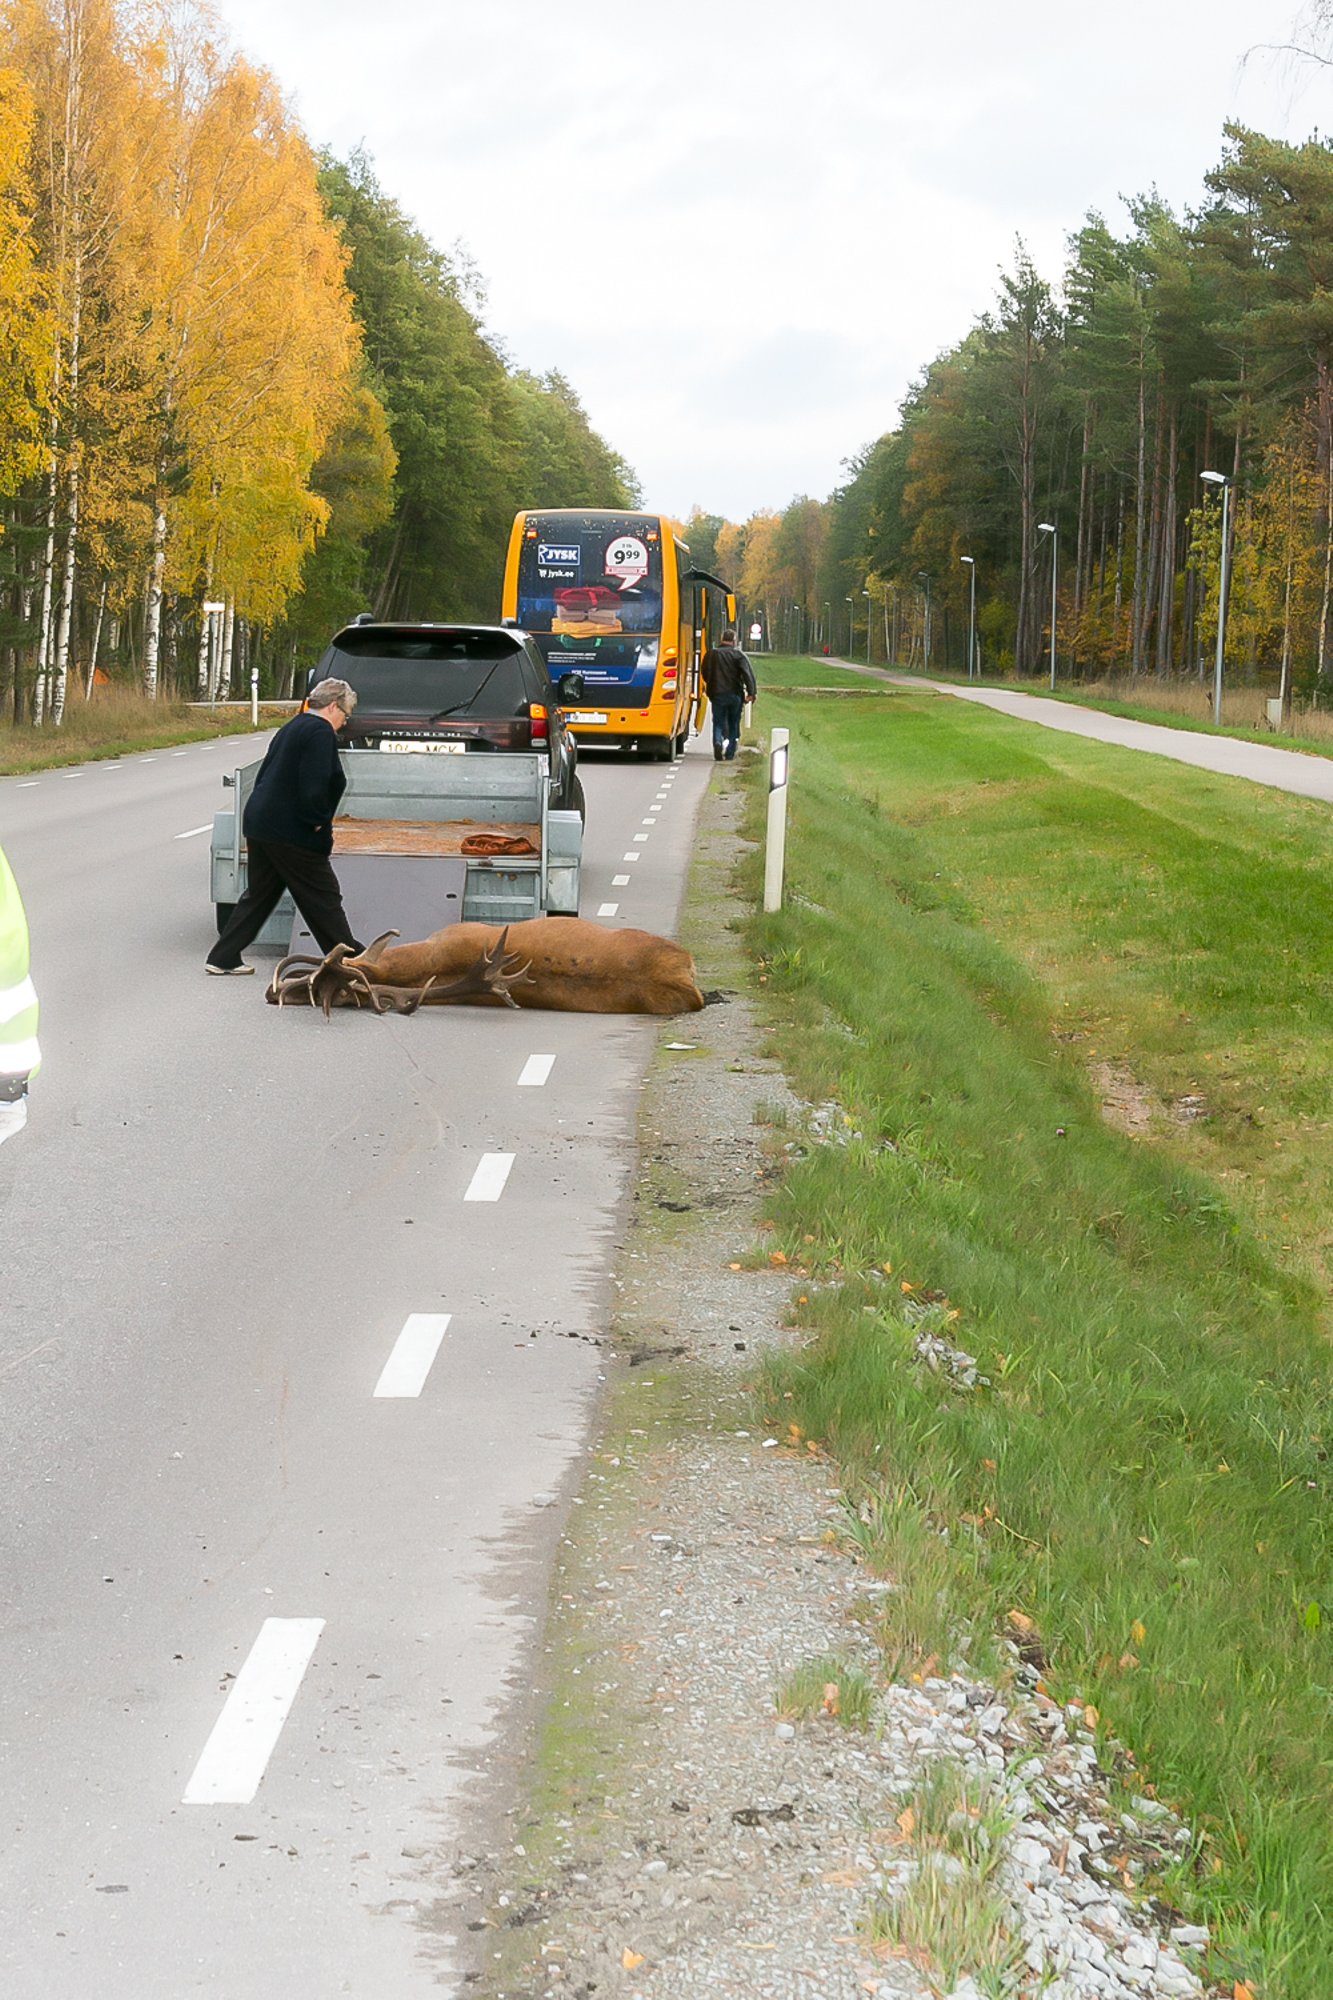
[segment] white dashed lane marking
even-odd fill
[[[617,916],[619,907],[618,902],[603,902],[598,909],[598,916],[603,918]]]
[[[634,834],[633,839],[638,843],[646,842],[649,836],[643,832]]]
[[[515,1158],[513,1153],[483,1153],[464,1197],[465,1201],[497,1201],[502,1194]]]
[[[554,1054],[533,1054],[527,1060],[518,1078],[518,1085],[534,1087],[544,1085],[549,1078],[555,1059]]]
[[[85,774],[81,771],[76,771],[63,774],[66,781],[70,781],[82,778]]]
[[[182,1797],[185,1804],[248,1804],[253,1800],[323,1629],[324,1619],[265,1619],[255,1644],[236,1678]]]
[[[650,814],[641,821],[641,826],[648,827],[654,826],[657,822],[657,814]]]
[[[177,840],[183,840],[195,837],[211,831],[212,822],[177,834],[173,838]]]
[[[638,850],[625,853],[622,858],[623,862],[628,863],[636,862],[640,857]]]
[[[626,886],[631,882],[631,877],[627,875],[621,874],[612,877],[612,886],[621,887]]]
[[[373,1391],[375,1398],[414,1398],[419,1396],[435,1359],[452,1315],[445,1313],[413,1313],[408,1316]]]
[[[41,782],[34,780],[32,781],[21,781],[18,788],[33,788]]]

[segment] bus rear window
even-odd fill
[[[531,514],[518,557],[518,623],[527,631],[575,640],[660,632],[662,616],[662,555],[657,523],[636,515],[589,520]]]

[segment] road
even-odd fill
[[[839,659],[833,664],[901,686],[925,688],[976,703],[1019,720],[1114,745],[1144,751],[1225,775],[1230,775],[1313,798],[1333,801],[1333,759],[1246,740],[1146,723],[1020,692],[932,681]]]
[[[659,1024],[634,1019],[452,1009],[408,1018],[280,1012],[263,1004],[263,980],[208,980],[207,829],[227,771],[261,739],[241,739],[0,782],[0,834],[28,903],[45,1059],[25,1134],[0,1150],[0,1479],[2,1485],[0,1988],[8,2000],[395,1999],[460,1990],[446,1889],[451,1859],[479,1841],[509,1778],[555,1544],[596,1410],[614,1248],[633,1159],[637,1089]],[[589,760],[583,913],[673,931],[697,805],[712,765],[702,744],[676,770]]]

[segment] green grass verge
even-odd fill
[[[983,680],[977,685],[992,691],[1024,693],[1129,719],[1175,729],[1242,740],[1326,758],[1333,755],[1326,714],[1311,719],[1308,731],[1283,733],[1245,723],[1214,725],[1210,719],[1147,701],[1127,701],[1096,692],[1075,683],[1051,690],[1044,676],[1034,680]],[[754,662],[761,687],[765,684],[793,688],[827,679],[828,685],[866,684],[864,675],[851,674],[823,661],[780,657],[774,662],[770,678],[768,658],[760,655]],[[930,675],[898,663],[892,671],[920,680],[966,687],[966,677],[959,673],[932,670]]]
[[[811,1344],[768,1365],[770,1413],[823,1441],[876,1506],[950,1535],[934,1628],[996,1630],[1013,1608],[1035,1621],[1056,1691],[1080,1694],[1139,1762],[1138,1776],[1201,1829],[1192,1881],[1170,1885],[1215,1925],[1213,1969],[1293,2000],[1333,1996],[1333,1819],[1328,1812],[1333,1672],[1326,1255],[1333,1095],[1333,893],[1326,811],[1308,802],[1017,724],[974,707],[923,696],[836,702],[774,693],[763,716],[794,731],[787,907],[753,923],[774,1046],[806,1098],[844,1107],[839,1144],[813,1136],[774,1200],[772,1245],[819,1282],[799,1294]],[[926,1292],[989,1382],[971,1393],[915,1362],[910,1307]],[[1149,1141],[1133,1141],[1105,1123],[1088,1064],[1108,1058],[1130,1067],[1161,1112]],[[1178,1125],[1168,1107],[1186,1093],[1211,1115]],[[756,891],[763,857],[744,862]]]
[[[58,730],[48,725],[40,729],[0,724],[0,776],[30,773],[250,732],[249,706],[209,711],[165,699],[155,702],[125,693],[100,694],[88,705],[78,696],[67,709],[64,723]],[[274,708],[261,705],[259,728],[266,729],[281,725],[294,712],[290,707]]]

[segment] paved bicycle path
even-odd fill
[[[1145,751],[1221,774],[1234,776],[1312,798],[1333,801],[1333,759],[1240,739],[1155,725],[1020,692],[931,681],[914,676],[839,660],[832,662],[857,673],[905,687],[922,688],[968,700],[1023,721],[1119,746]]]

